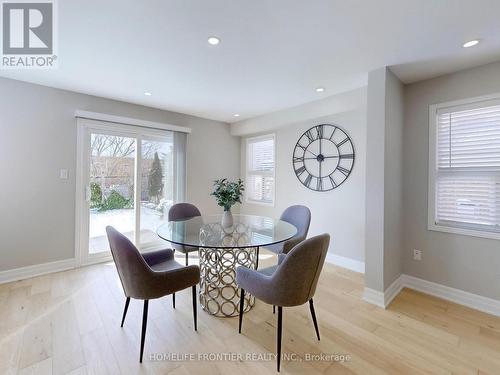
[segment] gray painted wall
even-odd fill
[[[240,138],[231,136],[227,124],[186,115],[46,87],[12,80],[0,78],[0,173],[2,180],[0,187],[0,201],[3,209],[0,218],[0,271],[74,257],[76,138],[76,123],[74,112],[78,109],[168,123],[192,128],[192,133],[188,136],[187,151],[187,200],[198,205],[203,212],[214,213],[221,211],[209,196],[213,179],[222,177],[237,178],[240,172]],[[59,171],[62,167],[70,170],[68,181],[59,180]]]
[[[366,239],[365,287],[382,292],[402,273],[401,255],[402,207],[402,169],[403,99],[404,95],[403,86],[399,80],[388,68],[384,67],[369,73],[368,84],[367,111],[367,150],[366,173]]]
[[[500,92],[500,62],[499,62],[405,86],[405,110],[403,184],[404,214],[403,268],[404,273],[458,289],[500,300],[500,241],[427,230],[428,165],[429,105],[444,102]],[[413,261],[412,252],[414,248],[423,250],[423,261]]]
[[[402,219],[403,215],[402,186],[403,164],[403,137],[404,115],[404,87],[400,80],[387,68],[386,76],[385,125],[385,148],[384,201],[385,205],[384,210],[384,290],[388,288],[402,273],[402,258],[401,254],[403,223]]]
[[[366,164],[366,205],[365,266],[365,287],[384,292],[383,272],[384,254],[384,175],[385,167],[384,163],[385,157],[385,99],[386,67],[369,72],[367,94],[367,134],[366,153],[367,157]]]
[[[333,114],[316,118],[313,111],[311,119],[286,124],[286,126],[259,134],[265,134],[274,133],[276,137],[276,199],[274,207],[248,203],[244,203],[241,208],[241,213],[263,215],[278,218],[286,207],[295,204],[303,204],[309,207],[312,213],[312,218],[309,237],[326,232],[331,235],[330,253],[364,262],[365,204],[365,160],[366,128],[365,95],[363,99],[357,106],[363,108],[353,111]],[[343,128],[352,138],[356,154],[355,164],[352,172],[348,179],[338,188],[328,192],[318,192],[312,191],[305,187],[298,181],[292,166],[292,156],[295,145],[300,136],[309,128],[320,123],[331,123],[336,124]],[[242,138],[241,148],[242,152],[241,161],[242,178],[245,178],[246,148],[245,150],[246,138]],[[282,111],[279,118],[289,118],[287,111]],[[277,115],[273,114],[271,118],[275,120]],[[319,103],[311,103],[314,107]]]

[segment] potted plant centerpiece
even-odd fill
[[[225,179],[221,179],[215,180],[214,185],[214,191],[210,194],[215,197],[218,205],[224,208],[224,213],[222,218],[221,225],[225,228],[231,227],[233,224],[233,217],[231,211],[232,206],[237,203],[241,203],[241,197],[243,193],[244,189],[243,181],[239,178],[236,182],[232,182]]]

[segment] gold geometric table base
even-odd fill
[[[210,314],[220,317],[233,317],[239,315],[239,308],[240,292],[236,282],[236,267],[243,266],[255,269],[258,250],[257,246],[250,248],[199,248],[200,282],[200,291],[199,293],[200,303],[203,309]],[[255,297],[246,293],[244,301],[244,312],[248,312],[255,304]]]

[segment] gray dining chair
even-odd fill
[[[198,216],[201,216],[201,212],[199,210],[195,205],[188,203],[177,203],[172,206],[169,210],[168,215],[168,221],[178,221],[187,219]],[[185,254],[185,264],[187,267],[190,252],[198,251],[198,248],[171,243],[173,249]],[[173,306],[175,309],[175,293],[172,293],[172,300]]]
[[[199,210],[195,205],[188,203],[177,203],[172,206],[169,210],[168,215],[168,221],[178,221],[188,219],[194,217],[201,216],[201,212]],[[185,254],[185,261],[186,267],[188,264],[188,254],[191,252],[198,251],[198,248],[192,247],[176,244],[172,244],[173,249]]]
[[[311,212],[306,206],[300,205],[292,205],[284,210],[280,218],[280,220],[287,222],[293,225],[297,228],[297,234],[290,239],[284,242],[276,244],[265,246],[266,249],[278,254],[286,254],[296,245],[306,239],[311,221]]]
[[[323,234],[303,241],[291,249],[287,255],[280,254],[278,268],[256,270],[243,267],[238,267],[236,271],[236,278],[240,291],[239,320],[239,333],[241,333],[244,305],[244,293],[249,293],[266,303],[278,306],[277,343],[277,370],[280,371],[282,327],[282,308],[296,306],[309,302],[310,311],[318,340],[321,340],[314,308],[313,299],[321,271],[327,254],[330,238],[329,234]]]
[[[265,249],[269,250],[277,254],[286,254],[296,245],[306,239],[310,225],[311,217],[311,213],[308,207],[301,205],[292,205],[285,209],[280,217],[280,220],[287,222],[293,225],[297,228],[297,232],[293,237],[286,241],[279,243],[265,246]],[[259,248],[257,248],[257,260],[255,270],[258,266]],[[274,266],[274,270],[277,266]],[[274,306],[273,311],[274,313]]]
[[[106,231],[111,251],[126,298],[121,324],[123,326],[131,298],[144,300],[141,338],[140,361],[142,363],[147,323],[148,307],[149,300],[159,298],[190,287],[192,288],[192,296],[194,327],[197,331],[197,309],[196,286],[200,279],[200,271],[197,265],[184,266],[175,261],[172,249],[167,249],[141,254],[128,238],[111,226],[107,226]]]

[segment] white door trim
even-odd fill
[[[88,253],[89,243],[88,232],[89,234],[89,225],[88,214],[90,207],[85,195],[87,194],[87,186],[90,176],[89,153],[90,137],[92,133],[99,133],[134,138],[136,142],[134,188],[135,212],[134,243],[139,244],[138,238],[140,231],[140,221],[141,175],[140,175],[142,159],[142,139],[161,139],[165,137],[166,129],[158,129],[118,123],[113,123],[80,117],[77,117],[77,158],[76,181],[75,210],[75,262],[76,266],[85,265],[108,261],[112,259],[111,253],[93,254],[90,258]]]
[[[97,123],[81,118],[77,118],[77,157],[76,180],[75,211],[75,265],[76,267],[112,260],[111,254],[105,253],[93,256],[90,259],[88,255],[89,241],[88,235],[89,231],[89,221],[87,216],[83,217],[89,212],[89,205],[86,197],[87,191],[86,187],[89,179],[89,162],[88,157],[89,153],[88,146],[91,143],[89,139],[91,130],[106,130],[107,134],[118,130],[118,125],[114,124],[109,129]],[[122,135],[126,132],[121,132]]]

